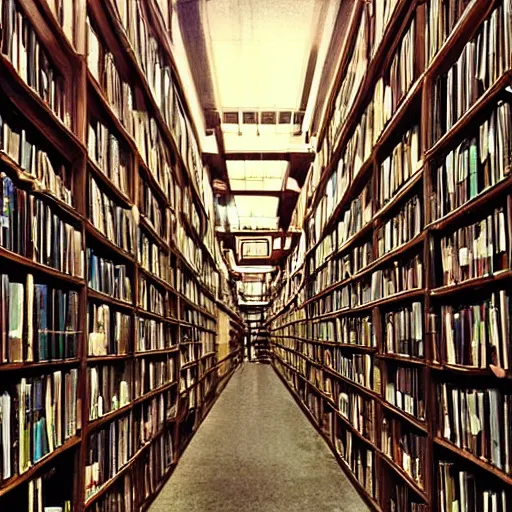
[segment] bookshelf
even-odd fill
[[[276,371],[332,449],[341,466],[373,510],[391,511],[508,510],[511,502],[510,385],[492,374],[489,363],[510,369],[510,305],[508,294],[511,254],[511,84],[511,4],[506,1],[397,1],[356,2],[336,80],[317,140],[317,154],[311,173],[302,238],[288,260],[266,319]]]
[[[2,383],[0,390],[0,508],[40,512],[51,505],[68,511],[146,510],[171,474],[183,450],[238,364],[237,351],[244,322],[228,296],[228,275],[215,242],[208,169],[202,165],[197,135],[172,55],[167,27],[171,6],[166,2],[6,0],[0,2],[2,101],[0,109],[0,278],[0,372]],[[219,316],[229,317],[230,341],[225,351],[219,351]]]

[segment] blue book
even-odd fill
[[[36,319],[35,323],[36,351],[36,361],[48,361],[49,357],[48,350],[48,286],[43,284],[35,284],[35,292],[36,306],[35,311]]]

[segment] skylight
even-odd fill
[[[249,230],[257,230],[259,229],[274,230],[278,229],[278,221],[277,212],[279,201],[279,197],[257,196],[235,195],[234,200],[238,221],[238,228],[232,225],[232,229]]]
[[[282,160],[227,160],[227,169],[232,191],[280,191],[282,188],[283,180],[289,166],[289,162]]]

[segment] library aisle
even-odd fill
[[[235,374],[185,451],[175,472],[150,508],[150,512],[237,511],[288,511],[363,512],[368,509],[343,472],[322,439],[313,428],[270,366],[246,362]]]

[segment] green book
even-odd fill
[[[472,139],[469,151],[469,170],[470,192],[469,197],[470,199],[476,196],[479,192],[478,187],[478,148],[477,144],[476,139]]]

